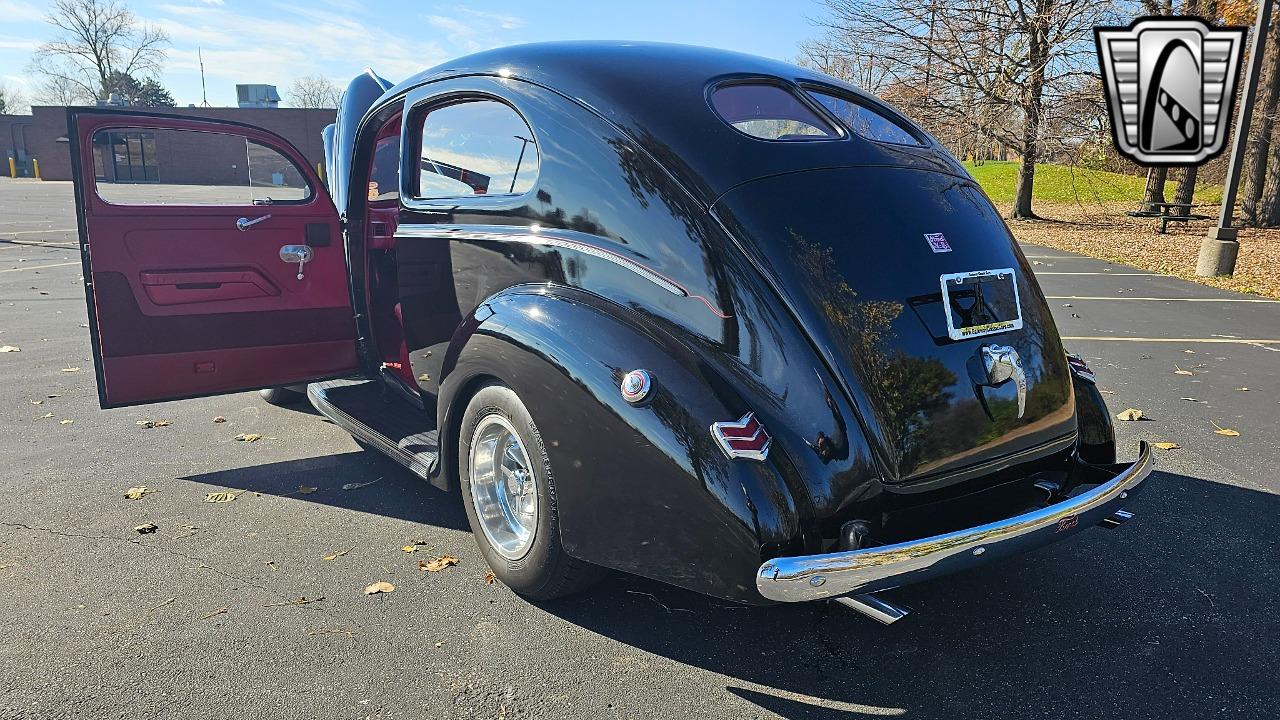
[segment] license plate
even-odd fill
[[[954,341],[1020,329],[1023,325],[1016,277],[1012,268],[943,274],[940,279],[949,337]]]

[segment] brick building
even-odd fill
[[[12,172],[9,160],[13,159],[13,168],[19,177],[31,177],[29,162],[28,138],[33,122],[32,116],[28,115],[0,114],[0,160],[3,164],[0,168],[0,175],[7,176]]]
[[[95,138],[95,172],[99,177],[130,182],[201,183],[219,184],[245,181],[243,164],[227,161],[230,152],[245,153],[244,144],[207,142],[183,144],[179,133],[112,133],[110,137]],[[334,121],[336,111],[331,109],[231,108],[188,108],[128,108],[133,110],[234,121],[260,127],[280,135],[296,147],[310,162],[313,169],[324,160],[321,135],[323,128]],[[71,180],[71,168],[65,106],[35,106],[31,116],[0,116],[0,142],[9,143],[4,130],[21,125],[23,151],[38,160],[41,179],[49,180]],[[196,177],[193,169],[199,169],[209,174]],[[14,117],[27,119],[26,123],[10,121]],[[0,174],[9,174],[6,166]]]

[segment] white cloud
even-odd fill
[[[31,51],[36,49],[40,43],[34,40],[18,39],[13,39],[0,37],[0,49],[24,50]]]
[[[8,21],[38,21],[43,22],[45,18],[45,10],[41,9],[38,5],[20,0],[0,0],[0,17]]]
[[[199,0],[207,5],[214,6],[224,6],[224,0]]]
[[[457,7],[454,15],[431,14],[425,17],[427,22],[446,33],[446,38],[450,43],[467,52],[474,52],[499,46],[510,41],[506,36],[510,31],[518,29],[524,25],[524,21],[516,16],[477,10],[465,7]]]

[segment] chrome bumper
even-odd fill
[[[1153,466],[1150,447],[1142,441],[1137,462],[1121,470],[1115,477],[1089,490],[1052,505],[1008,519],[937,536],[890,545],[828,554],[776,558],[764,563],[758,570],[756,584],[761,595],[773,601],[794,602],[876,592],[975,567],[991,560],[1020,553],[1060,540],[1085,528],[1100,524],[1117,512],[1128,497],[1151,473]]]

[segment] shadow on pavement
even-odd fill
[[[470,531],[464,511],[456,495],[441,492],[380,453],[365,451],[255,465],[210,473],[185,476],[177,479],[217,486],[280,496],[451,529]],[[376,482],[353,491],[343,490],[342,486],[351,483],[368,483]],[[304,494],[297,492],[300,485],[318,488],[315,492]]]
[[[1053,546],[976,571],[890,592],[892,598],[915,609],[913,614],[893,627],[880,626],[839,606],[817,604],[755,608],[738,607],[639,578],[617,575],[590,594],[542,606],[545,611],[635,648],[727,676],[730,693],[785,717],[827,720],[875,716],[958,718],[1106,717],[1205,718],[1239,710],[1252,717],[1269,716],[1280,697],[1271,669],[1280,665],[1275,639],[1280,636],[1278,615],[1280,507],[1278,496],[1176,474],[1156,473],[1132,508],[1138,517],[1115,531],[1095,529]],[[766,691],[737,687],[733,680],[762,686]]]

